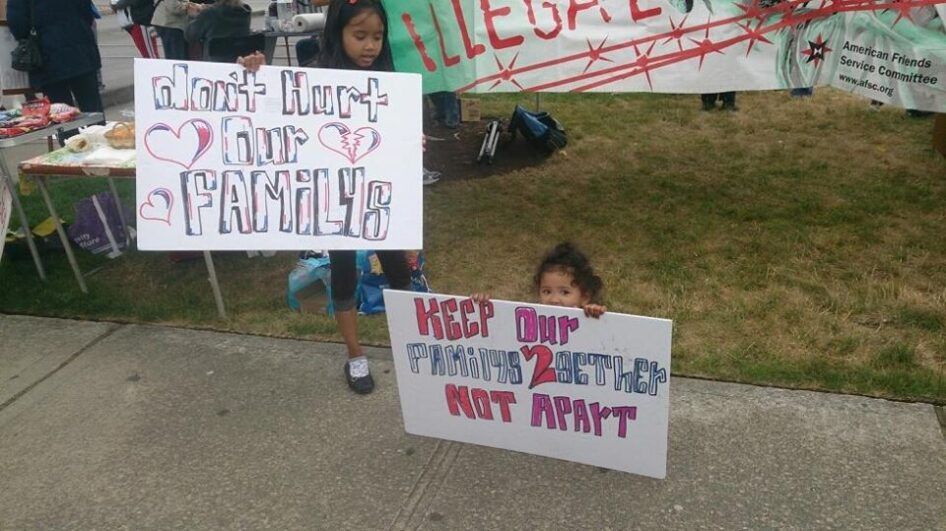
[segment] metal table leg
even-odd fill
[[[28,247],[33,259],[35,267],[41,280],[46,281],[47,279],[43,264],[38,252],[27,217],[20,201],[19,195],[16,189],[17,185],[8,169],[5,156],[0,148],[0,170],[3,174],[2,178],[6,181],[10,191],[13,203],[26,238]],[[0,237],[5,237],[5,235],[0,235]]]
[[[109,177],[107,180],[117,208],[119,217],[125,236],[126,249],[131,249],[131,237],[128,228],[123,207],[114,182],[113,178]]]
[[[88,290],[72,249],[71,244],[60,221],[60,219],[50,198],[46,184],[46,177],[37,177],[37,183],[50,214],[53,218],[58,234],[67,255],[68,260],[78,283],[81,291],[87,294]]]
[[[227,319],[224,303],[217,279],[215,269],[210,251],[203,251],[204,260],[207,268],[212,289],[219,316],[222,319]]]

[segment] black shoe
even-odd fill
[[[365,376],[355,378],[351,376],[349,363],[347,361],[344,368],[344,371],[348,385],[352,390],[358,394],[368,394],[372,392],[374,388],[374,384],[373,379],[370,373]]]

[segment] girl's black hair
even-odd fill
[[[384,31],[381,51],[369,70],[376,71],[394,71],[393,59],[389,42],[389,28],[387,16],[380,0],[332,0],[328,8],[325,26],[321,41],[321,49],[318,61],[318,67],[325,68],[361,70],[361,68],[350,60],[344,50],[342,32],[351,20],[366,10],[374,11],[381,19]]]
[[[575,283],[579,288],[582,294],[588,297],[592,303],[600,304],[603,293],[603,284],[601,279],[594,271],[586,255],[569,242],[564,242],[555,246],[544,258],[537,268],[534,278],[535,290],[539,289],[543,274],[550,272],[561,272],[571,275]]]

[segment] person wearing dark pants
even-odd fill
[[[460,119],[459,112],[459,102],[456,93],[451,91],[431,93],[429,96],[434,105],[434,120],[439,121],[447,128],[454,129],[458,127]]]
[[[184,60],[189,60],[189,48],[184,35],[184,31],[178,29],[159,26],[154,27],[161,41],[165,59]]]
[[[68,104],[76,107],[85,112],[104,112],[103,105],[98,87],[98,81],[96,72],[91,72],[53,83],[49,83],[42,88],[43,93],[49,98],[51,102]]]
[[[717,99],[722,102],[722,110],[734,111],[737,110],[735,102],[736,98],[736,94],[733,90],[729,92],[701,94],[703,109],[707,111],[715,109],[715,104]]]
[[[34,27],[39,38],[43,65],[39,69],[29,73],[30,87],[43,93],[54,103],[63,103],[76,106],[83,112],[103,112],[103,106],[98,87],[97,72],[101,67],[101,60],[92,27],[93,17],[90,0],[7,0],[7,20],[12,35],[17,39],[25,39]]]

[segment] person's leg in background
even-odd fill
[[[176,29],[156,26],[164,51],[164,58],[174,60],[187,60],[189,56],[188,46],[184,37],[183,31]]]
[[[40,91],[48,98],[51,103],[62,103],[73,106],[76,106],[69,84],[69,80],[48,84],[42,87]]]
[[[707,93],[705,94],[701,94],[700,96],[702,103],[702,109],[705,111],[715,110],[715,104],[718,94],[716,93]]]
[[[441,122],[445,127],[453,129],[459,126],[459,102],[455,92],[446,91],[429,94],[434,107],[433,120]]]
[[[45,85],[42,89],[43,94],[53,103],[62,103],[77,107],[84,112],[102,112],[102,104],[98,86],[97,76],[95,70],[85,74],[59,82]],[[77,129],[64,131],[58,138],[60,145],[63,145],[64,141],[78,133]]]
[[[725,92],[720,94],[720,98],[722,101],[722,107],[724,110],[733,111],[737,111],[736,102],[736,94],[733,90],[729,92]]]
[[[70,89],[73,95],[77,107],[84,112],[104,112],[104,108],[100,92],[98,89],[95,73],[91,73],[78,76],[67,80]]]
[[[439,93],[439,99],[440,113],[443,125],[448,128],[453,129],[458,127],[460,118],[459,113],[459,101],[455,92],[447,91]]]

